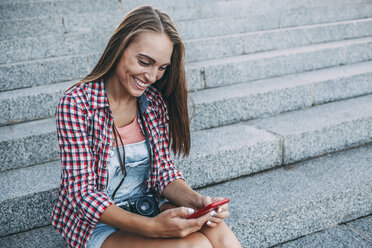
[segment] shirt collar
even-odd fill
[[[91,108],[96,109],[100,108],[109,107],[109,104],[104,85],[104,81],[105,80],[101,79],[100,80],[89,83],[88,91],[89,91],[88,97],[90,98]]]

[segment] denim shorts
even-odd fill
[[[119,229],[117,229],[115,228],[99,222],[96,226],[91,237],[90,238],[88,243],[86,247],[89,248],[100,248],[105,240],[113,233]]]
[[[117,192],[114,201],[116,204],[127,200],[135,194],[144,194],[147,187],[145,180],[149,175],[149,162],[146,142],[142,141],[134,144],[125,145],[125,164],[127,175],[123,183]],[[118,153],[116,147],[110,152],[111,156],[108,167],[108,179],[107,194],[111,197],[114,191],[119,184],[123,176],[120,165]],[[86,247],[89,248],[99,248],[101,246],[108,236],[118,230],[115,228],[99,222],[94,229]],[[122,157],[122,150],[119,146],[119,150]]]

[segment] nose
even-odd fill
[[[145,74],[145,78],[147,82],[152,84],[153,83],[157,80],[157,69],[154,67],[150,68],[149,69]]]

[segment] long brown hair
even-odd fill
[[[169,116],[169,132],[172,152],[175,154],[187,156],[190,150],[190,122],[188,113],[187,98],[187,90],[184,66],[185,49],[182,40],[169,16],[166,14],[150,6],[142,6],[131,11],[120,24],[110,39],[101,57],[91,73],[81,80],[78,84],[85,83],[108,77],[114,70],[124,51],[139,33],[153,31],[161,33],[165,32],[173,43],[173,51],[170,63],[162,78],[153,84],[162,94],[168,110]]]

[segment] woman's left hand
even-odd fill
[[[214,227],[216,226],[229,216],[228,208],[228,204],[226,203],[218,208],[215,212],[215,213],[206,224],[206,225],[210,227]],[[218,197],[200,196],[196,201],[195,204],[197,209],[200,209],[214,202],[215,202],[225,199],[221,197]]]

